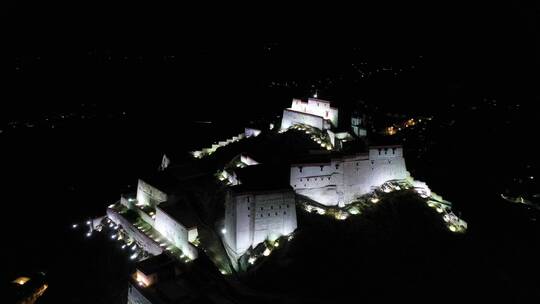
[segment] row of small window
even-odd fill
[[[262,214],[257,215],[257,217],[263,218],[264,216],[264,214],[260,213]],[[267,213],[267,217],[271,217],[272,216],[271,213]],[[283,215],[287,215],[287,212],[285,211],[283,211]],[[273,213],[276,214],[273,216],[278,216],[278,212]],[[248,216],[249,217],[250,217],[249,213]]]
[[[339,169],[339,164],[337,164],[335,165],[336,169]],[[299,172],[302,172],[302,168],[304,167],[299,167]],[[375,161],[373,160],[371,160],[371,164],[373,165]],[[361,164],[358,162],[357,161],[356,166],[358,166]],[[323,166],[321,166],[321,171],[323,171]],[[391,163],[391,160],[388,160],[388,163]],[[311,179],[307,178],[307,182],[308,181]],[[330,177],[328,177],[328,180],[330,180]],[[315,180],[317,180],[316,177]],[[300,179],[301,181],[303,180],[301,179]],[[393,149],[395,149],[394,147]],[[321,179],[322,181],[322,178]]]
[[[320,180],[322,181],[325,179],[322,177],[320,177]],[[327,177],[327,180],[331,180],[331,177]],[[315,181],[319,180],[317,179],[319,178],[314,178]],[[310,181],[310,178],[307,178],[307,181]],[[301,181],[303,181],[302,177],[300,180]]]
[[[303,167],[301,166],[298,167],[300,173],[304,172],[303,171]],[[338,168],[339,170],[339,164],[335,164],[336,171]],[[320,170],[323,171],[324,167],[325,166],[320,166]]]
[[[389,148],[384,148],[384,152],[386,156],[387,153]],[[396,150],[396,148],[392,148],[392,154],[395,154]],[[381,155],[382,149],[378,149],[378,154]]]
[[[271,211],[272,209],[273,211],[274,207],[272,204],[270,207]],[[260,207],[260,210],[263,211],[264,211],[264,207]],[[290,204],[288,204],[287,203],[286,208],[289,208],[290,206]],[[282,206],[281,205],[277,206],[280,208],[278,209],[282,209]],[[251,210],[249,205],[248,207],[247,205],[247,209],[250,210]]]

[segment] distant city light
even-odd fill
[[[78,226],[78,224],[74,224],[73,223],[72,228],[77,228]]]

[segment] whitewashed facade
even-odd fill
[[[327,206],[343,206],[355,200],[358,196],[368,193],[388,180],[403,179],[409,177],[409,173],[406,169],[405,161],[403,155],[403,150],[401,146],[380,146],[370,148],[368,153],[362,153],[333,158],[329,161],[305,163],[299,163],[291,165],[290,182],[295,192]]]
[[[247,251],[250,247],[254,247],[267,239],[273,241],[281,236],[291,234],[297,227],[295,200],[295,193],[290,189],[281,189],[283,190],[261,191],[236,191],[232,190],[228,192],[226,198],[224,232],[224,243],[229,254],[236,258],[240,256]]]

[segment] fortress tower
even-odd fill
[[[281,125],[281,129],[284,130],[296,124],[305,124],[323,130],[334,128],[338,127],[338,109],[331,107],[329,101],[313,98],[309,98],[306,103],[299,99],[293,99],[291,107],[284,110]]]
[[[290,183],[295,192],[327,206],[339,205],[343,206],[353,201],[359,196],[370,192],[375,188],[390,180],[405,179],[409,176],[403,156],[403,150],[401,146],[372,146],[367,153],[362,153],[337,157],[324,156],[301,163],[291,164]]]

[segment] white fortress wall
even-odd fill
[[[160,203],[167,200],[167,194],[140,179],[139,178],[137,189],[137,203],[139,204],[151,206],[155,207]]]
[[[314,115],[287,109],[285,109],[283,113],[281,129],[287,129],[292,126],[296,124],[304,124],[309,125],[322,130],[324,127],[323,119],[321,117]]]
[[[241,154],[240,158],[241,162],[249,166],[256,165],[257,165],[260,163],[258,162],[249,156],[244,154]]]
[[[254,137],[258,136],[261,132],[261,130],[253,128],[249,128],[247,126],[244,133],[246,138]]]
[[[330,120],[333,126],[338,127],[338,109],[331,107],[329,101],[319,99],[309,98],[308,101],[308,113],[314,114],[322,117],[325,119]]]
[[[291,171],[290,175],[291,185],[296,192],[320,203],[327,205],[336,205],[340,197],[341,187],[343,183],[343,168],[336,160],[328,163],[300,164],[291,166]]]
[[[163,249],[153,240],[140,231],[121,215],[113,209],[107,208],[107,216],[116,224],[121,226],[128,235],[132,238],[141,246],[143,250],[153,255],[158,255],[162,253]]]
[[[197,258],[198,254],[196,248],[189,243],[189,230],[180,223],[171,217],[165,212],[161,208],[157,207],[156,210],[156,217],[154,229],[155,229],[168,240],[183,251],[189,258],[193,259]]]
[[[254,234],[252,242],[252,247],[268,239],[272,241],[283,235],[287,235],[293,232],[297,227],[296,217],[295,198],[294,192],[290,191],[285,192],[275,192],[255,195],[254,226]]]
[[[253,231],[251,213],[251,202],[253,199],[252,195],[247,194],[243,195],[234,195],[231,193],[227,195],[226,202],[225,225],[225,233],[224,237],[227,244],[235,253],[240,255],[248,249],[251,245],[251,241],[253,237]]]
[[[281,128],[282,130],[286,129],[295,124],[304,124],[312,126],[321,130],[330,129],[338,126],[338,109],[331,107],[329,101],[311,98],[310,97],[306,103],[299,99],[293,99],[292,103],[290,108],[284,110]]]
[[[368,154],[359,154],[333,159],[328,163],[295,164],[291,166],[290,181],[291,185],[296,192],[327,206],[338,205],[342,206],[354,200],[359,196],[368,193],[388,180],[405,179],[410,176],[406,168],[402,147],[397,146],[390,146],[386,147],[371,147]]]
[[[281,236],[292,233],[297,227],[296,219],[295,196],[293,191],[273,191],[271,192],[250,192],[239,194],[228,194],[226,199],[225,230],[224,240],[228,248],[232,250],[236,256],[240,256],[251,247],[254,247],[267,239],[274,240]]]

